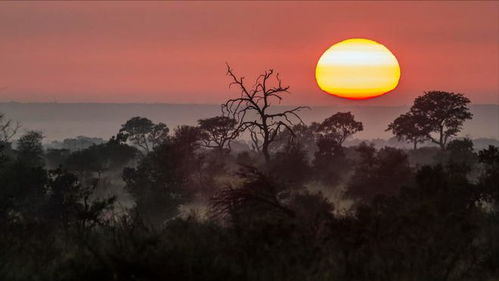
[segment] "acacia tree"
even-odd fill
[[[266,71],[257,78],[253,87],[248,88],[244,81],[244,77],[240,77],[236,76],[229,65],[227,65],[227,74],[232,80],[229,87],[235,85],[240,88],[241,93],[240,97],[228,100],[222,107],[222,112],[225,116],[229,116],[237,121],[236,131],[239,133],[249,131],[254,147],[257,151],[261,151],[267,163],[270,161],[269,145],[275,140],[277,135],[283,130],[287,130],[293,134],[293,118],[303,125],[303,122],[297,112],[308,107],[301,106],[279,112],[271,111],[272,101],[281,102],[283,93],[288,93],[289,86],[283,86],[278,74],[271,69]],[[276,79],[272,86],[271,80]],[[256,115],[256,118],[250,115]]]
[[[465,120],[473,118],[468,106],[470,100],[462,94],[442,91],[430,91],[416,98],[413,105],[408,113],[404,117],[400,116],[398,121],[389,125],[388,129],[393,131],[397,136],[397,132],[403,137],[412,139],[412,141],[425,139],[430,141],[439,145],[441,149],[445,149],[448,140],[460,131]]]
[[[416,150],[418,143],[423,143],[427,140],[427,136],[431,130],[431,126],[423,121],[419,116],[415,116],[412,112],[408,112],[399,116],[392,122],[388,126],[387,131],[391,131],[396,136],[398,140],[405,140],[413,144],[413,149]]]
[[[146,118],[140,117],[133,117],[125,123],[119,131],[117,139],[122,142],[130,141],[135,145],[141,148],[146,154],[163,142],[167,139],[169,130],[165,124],[161,123],[155,124],[150,120]]]
[[[331,138],[335,140],[341,146],[345,140],[349,137],[358,132],[363,130],[363,125],[361,122],[355,121],[354,116],[351,112],[339,112],[327,118],[318,126],[317,131],[325,135],[325,137]]]
[[[225,116],[217,116],[212,118],[202,119],[198,120],[199,127],[203,133],[202,139],[205,147],[217,149],[219,151],[223,151],[225,148],[230,149],[230,145],[231,141],[237,137],[237,133],[236,128],[237,122],[235,119]]]

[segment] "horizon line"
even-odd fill
[[[211,106],[221,106],[223,103],[183,103],[161,102],[77,102],[39,101],[30,102],[18,101],[0,101],[0,104],[56,104],[67,105],[78,104],[101,105],[111,104],[120,105],[180,105]],[[325,105],[315,104],[275,104],[272,106],[299,106],[322,107],[339,107],[346,106],[369,107],[394,107],[411,106],[411,104],[404,104],[384,105],[370,104],[372,105],[358,104],[354,105],[338,104]],[[494,105],[499,106],[499,102],[497,103],[470,103],[470,105]]]

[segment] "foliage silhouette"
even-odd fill
[[[171,132],[161,123],[155,124],[146,118],[136,117],[126,122],[119,134],[106,142],[79,148],[43,150],[41,133],[27,132],[16,141],[7,139],[0,143],[0,280],[76,280],[236,280],[259,281],[348,280],[352,281],[425,280],[465,281],[470,280],[497,280],[499,276],[499,148],[492,146],[477,152],[469,138],[454,138],[465,119],[472,118],[467,109],[468,100],[459,94],[438,92],[420,97],[405,118],[418,116],[416,132],[410,131],[412,124],[398,118],[389,126],[396,136],[418,144],[432,136],[444,147],[422,147],[408,151],[387,146],[377,149],[374,145],[365,143],[350,147],[343,140],[363,128],[351,113],[336,113],[322,123],[294,124],[285,120],[297,111],[282,111],[272,118],[268,110],[254,120],[240,110],[245,118],[225,116],[201,119],[198,126],[180,125]],[[256,88],[243,93],[242,100],[234,100],[233,105],[239,104],[248,111],[257,111],[265,105],[263,94],[275,98],[287,87],[266,87],[265,81],[273,77],[273,72],[266,72],[257,82]],[[253,121],[262,126],[269,125],[266,153],[254,151],[241,145],[239,150],[228,148],[244,140],[241,124],[258,127]],[[243,87],[243,80],[231,75],[237,85]],[[420,128],[431,128],[423,134]],[[277,119],[289,126],[279,125]]]
[[[318,126],[317,131],[322,134],[331,139],[334,139],[339,145],[343,145],[344,141],[349,137],[358,132],[363,130],[363,126],[362,123],[354,120],[354,116],[349,112],[339,112],[327,118]]]
[[[120,141],[124,142],[131,141],[131,143],[141,148],[144,153],[148,153],[157,146],[166,140],[169,130],[165,124],[161,123],[155,124],[150,120],[146,118],[140,117],[133,117],[125,123],[119,131],[117,138]]]
[[[465,120],[473,118],[468,106],[470,100],[462,94],[442,91],[428,91],[423,95],[416,98],[409,112],[398,117],[394,122],[390,123],[387,130],[391,130],[398,138],[404,138],[414,143],[414,147],[424,139],[428,140],[439,145],[442,150],[445,149],[448,140],[460,131]]]

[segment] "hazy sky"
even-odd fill
[[[300,2],[45,2],[0,2],[0,101],[47,102],[123,102],[220,103],[238,92],[227,88],[229,79],[225,75],[225,62],[229,62],[236,72],[250,79],[266,68],[273,68],[280,72],[282,80],[291,86],[291,93],[287,99],[289,104],[384,104],[389,105],[410,104],[413,98],[425,90],[436,89],[464,92],[475,103],[499,103],[499,3],[494,1],[486,2]],[[395,91],[382,97],[365,101],[350,101],[332,97],[321,92],[315,82],[314,73],[315,65],[321,54],[333,43],[352,37],[361,37],[380,41],[398,57],[402,72],[401,82]]]

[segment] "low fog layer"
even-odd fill
[[[41,130],[45,137],[45,142],[75,137],[81,135],[108,139],[113,135],[123,122],[135,116],[142,116],[157,122],[162,122],[173,128],[181,124],[195,125],[198,119],[210,117],[220,114],[220,105],[170,104],[96,104],[32,103],[0,103],[0,112],[4,113],[12,119],[20,122],[25,130]],[[364,125],[364,130],[358,133],[355,137],[359,139],[371,139],[380,138],[387,139],[393,136],[390,132],[384,132],[388,124],[401,114],[407,111],[410,106],[337,106],[319,107],[315,106],[308,110],[304,110],[300,113],[305,123],[318,122],[338,111],[351,111]],[[497,124],[499,120],[499,105],[489,104],[485,105],[471,105],[470,108],[474,118],[466,122],[460,136],[467,136],[473,138],[490,138],[499,139],[499,128]]]

